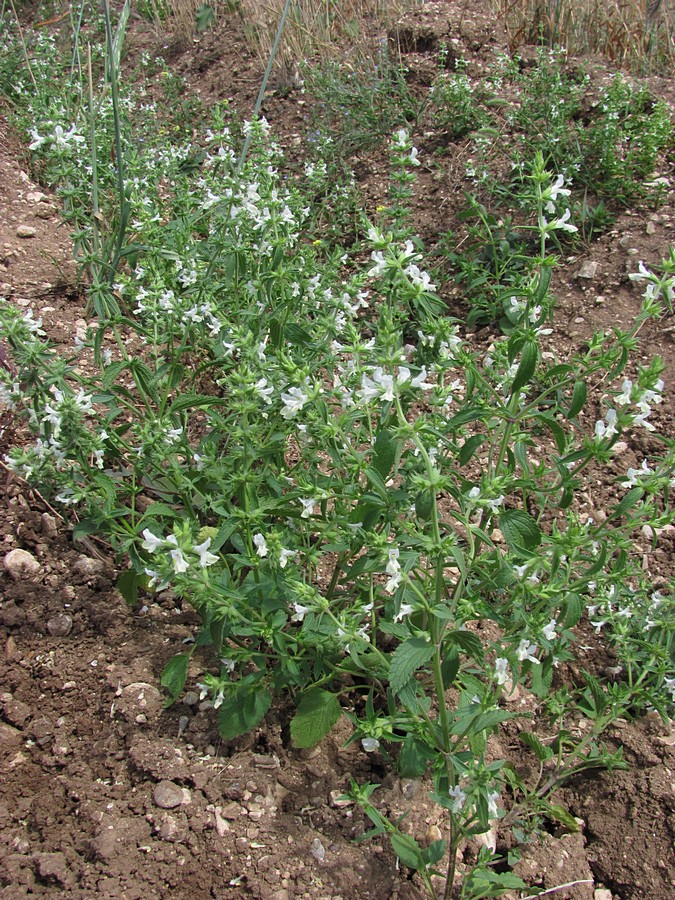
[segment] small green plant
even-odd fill
[[[430,119],[434,127],[444,133],[451,140],[457,140],[487,123],[487,116],[484,104],[485,99],[464,71],[466,65],[457,60],[453,73],[446,70],[447,50],[442,50],[439,56],[439,72],[430,93],[429,100]]]
[[[335,153],[346,158],[356,152],[371,149],[386,140],[395,129],[415,123],[423,110],[423,101],[416,97],[406,80],[406,74],[400,63],[383,46],[376,59],[363,57],[348,65],[328,59],[319,67],[308,68],[303,74],[305,91],[313,97],[316,106],[314,127],[318,136],[328,132],[334,141]]]

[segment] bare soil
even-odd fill
[[[382,783],[374,796],[384,813],[402,816],[417,839],[431,839],[444,822],[427,797],[428,785],[392,777],[379,758],[345,743],[350,733],[345,724],[311,753],[293,750],[286,739],[284,709],[272,711],[256,732],[229,744],[220,741],[213,714],[193,692],[167,711],[158,687],[161,669],[198,624],[193,612],[161,597],[142,609],[129,609],[115,589],[116,565],[102,544],[73,544],[68,524],[20,479],[0,471],[0,556],[18,548],[32,553],[40,568],[15,580],[4,568],[0,576],[0,897],[69,895],[74,898],[227,898],[341,900],[423,897],[418,878],[397,863],[385,841],[354,842],[369,826],[359,810],[339,799],[351,779]],[[556,897],[634,900],[668,900],[675,886],[672,849],[675,833],[675,732],[651,715],[636,722],[619,722],[606,738],[612,748],[623,746],[630,770],[580,778],[560,792],[559,801],[584,823],[579,834],[556,832],[526,846],[516,872],[539,889],[582,882],[555,892]],[[66,229],[59,227],[58,201],[30,179],[23,148],[0,136],[0,294],[42,316],[54,341],[69,344],[86,310]],[[673,169],[659,173],[670,179],[667,202],[656,211],[627,211],[599,241],[558,270],[553,288],[559,300],[552,344],[574,350],[597,328],[627,325],[640,309],[640,291],[627,277],[639,261],[660,262],[673,239],[675,184]],[[139,20],[133,24],[133,53],[143,46],[163,54],[203,97],[229,97],[244,115],[251,109],[263,67],[246,47],[237,17],[231,15],[187,49],[167,41]],[[451,37],[476,71],[506,45],[484,3],[434,2],[404,24],[411,75],[423,84],[440,41]],[[431,247],[459,205],[450,163],[446,177],[430,165],[422,169],[415,196],[416,227]],[[658,412],[661,431],[673,435],[674,321],[645,328],[640,352],[646,359],[658,353],[666,359],[666,400]],[[291,155],[306,121],[306,98],[294,91],[269,94],[265,113]],[[358,168],[365,209],[383,201],[386,189],[386,158],[375,155]],[[672,570],[672,534],[643,549],[646,566],[658,576]],[[578,667],[601,670],[612,658],[593,634],[584,642]],[[492,749],[496,756],[523,759],[515,725]],[[616,461],[616,475],[641,462],[646,448],[635,440]],[[23,434],[7,412],[2,413],[1,453]],[[603,510],[612,490],[600,482],[587,498],[588,511]],[[654,79],[652,90],[672,101],[673,85]],[[592,279],[578,277],[585,262],[598,263]],[[487,345],[495,334],[484,328],[472,340]],[[459,867],[475,858],[477,846],[466,846]],[[533,699],[524,691],[514,702],[531,709]],[[36,229],[33,237],[17,237],[21,224]],[[209,660],[196,658],[195,681]]]

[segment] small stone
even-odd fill
[[[647,235],[653,235],[656,231],[656,226],[654,222],[650,221],[649,221],[646,226],[646,231]]]
[[[594,892],[594,900],[614,900],[611,891],[607,889],[601,888],[603,889],[596,889]]]
[[[102,574],[105,568],[104,561],[84,556],[80,556],[73,566],[72,573],[86,579],[90,579]]]
[[[40,191],[29,191],[26,195],[26,199],[28,202],[37,204],[50,201],[48,195]]]
[[[45,204],[41,204],[35,208],[34,213],[35,217],[42,219],[50,219],[55,215],[56,211],[55,207]]]
[[[266,769],[275,769],[280,768],[280,762],[277,756],[273,754],[253,754],[253,765],[259,768]]]
[[[23,727],[32,714],[31,708],[28,704],[12,699],[3,704],[5,718],[12,724],[19,728]]]
[[[54,616],[47,621],[47,630],[50,635],[54,637],[64,637],[71,633],[73,625],[73,620],[71,616],[65,613],[61,613]]]
[[[598,269],[598,265],[597,261],[589,260],[582,264],[577,277],[588,280],[592,280],[596,275]]]
[[[167,815],[163,817],[160,827],[158,830],[158,835],[162,840],[173,843],[175,842],[179,842],[182,838],[181,830],[177,821],[171,816]]]
[[[4,754],[7,750],[19,747],[22,743],[22,737],[20,732],[15,728],[0,721],[0,747]]]
[[[40,571],[40,565],[37,559],[29,552],[21,549],[15,549],[6,554],[3,561],[4,567],[13,579],[16,580],[37,575]]]
[[[233,801],[223,806],[220,812],[223,819],[232,821],[238,819],[244,811],[241,805]]]
[[[58,532],[57,529],[56,519],[48,513],[43,513],[41,517],[41,529],[46,538],[52,539],[56,538]]]
[[[195,692],[187,692],[182,701],[184,705],[189,706],[194,706],[198,704],[199,700],[199,695]]]
[[[419,788],[419,781],[412,779],[408,779],[401,781],[400,786],[403,797],[407,800],[413,799],[418,792]]]
[[[318,861],[323,861],[325,858],[326,852],[324,847],[320,839],[315,838],[311,846],[311,853],[314,858]]]
[[[75,877],[68,867],[65,855],[59,851],[54,853],[42,853],[37,855],[37,864],[40,877],[45,880],[54,880],[64,886],[74,887]]]
[[[439,841],[442,840],[442,833],[437,825],[430,825],[427,830],[425,836],[425,841],[427,846]]]
[[[19,225],[16,230],[16,236],[23,239],[27,239],[35,237],[38,231],[34,227],[25,225]]]
[[[264,811],[260,805],[255,803],[251,803],[248,807],[248,814],[249,818],[253,821],[260,821],[264,815]]]
[[[122,688],[117,704],[120,712],[128,721],[135,721],[137,716],[144,715],[148,719],[159,715],[163,706],[163,699],[159,690],[152,684],[141,682],[136,682]]]
[[[153,799],[155,804],[162,809],[172,809],[182,805],[184,802],[184,789],[170,781],[165,780],[158,783],[153,792]]]

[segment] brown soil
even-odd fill
[[[406,812],[409,831],[422,840],[443,822],[423,783],[400,781],[356,745],[343,746],[350,733],[345,725],[310,753],[290,749],[278,713],[271,713],[256,732],[229,745],[220,742],[212,710],[202,709],[196,693],[165,711],[158,687],[161,669],[197,624],[194,614],[162,598],[139,610],[129,609],[114,588],[115,566],[104,547],[91,543],[74,545],[65,522],[19,480],[6,473],[0,505],[0,538],[5,554],[17,547],[30,552],[40,565],[37,573],[17,579],[0,570],[0,897],[69,895],[75,898],[256,898],[260,900],[422,897],[420,882],[397,863],[385,841],[353,842],[370,825],[359,810],[339,799],[351,780],[383,782],[375,797],[383,812],[396,817]],[[556,897],[638,900],[667,900],[675,887],[672,850],[675,827],[675,733],[650,716],[633,723],[622,722],[606,737],[611,747],[623,746],[630,770],[581,778],[560,792],[559,801],[584,822],[581,834],[554,834],[527,846],[516,871],[531,885],[548,889],[573,882],[583,882],[556,892]],[[66,229],[58,229],[57,201],[30,180],[20,148],[0,138],[0,294],[42,316],[52,339],[69,344],[84,312]],[[623,213],[610,233],[559,270],[554,287],[559,300],[553,341],[574,350],[597,328],[631,323],[640,306],[640,291],[626,276],[640,261],[657,262],[666,255],[675,215],[671,170],[668,200],[657,212]],[[204,97],[229,97],[245,115],[251,109],[262,67],[246,48],[236,17],[229,17],[188,51],[164,44],[149,27],[134,23],[133,42],[164,54]],[[476,70],[505,44],[483,4],[429,3],[405,29],[410,67],[422,83],[439,40],[450,34]],[[416,226],[431,246],[458,204],[449,166],[446,180],[430,167],[422,171],[416,190]],[[295,92],[269,95],[265,112],[289,150],[302,132],[305,98]],[[667,321],[644,330],[641,354],[666,358],[667,392],[675,372],[674,323]],[[385,159],[375,156],[359,169],[365,205],[382,202],[385,189]],[[670,544],[644,549],[650,570],[667,574],[673,561]],[[602,668],[605,650],[594,642],[579,662],[580,668]],[[617,473],[642,461],[643,448],[632,443],[617,464]],[[672,435],[672,389],[658,414],[662,431]],[[522,752],[507,730],[494,754],[509,757]],[[16,438],[14,423],[5,412],[0,450],[4,453]],[[589,512],[607,503],[608,491],[601,484],[588,501]],[[591,281],[577,277],[582,263],[599,264]],[[672,99],[673,87],[655,81],[653,90]],[[20,224],[35,228],[34,237],[17,237]],[[487,343],[492,336],[485,328],[474,340]],[[476,847],[466,847],[463,859],[475,858]]]

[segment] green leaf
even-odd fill
[[[74,526],[73,533],[73,540],[77,541],[86,536],[92,534],[99,532],[101,525],[92,519],[83,519]]]
[[[294,745],[301,749],[312,747],[320,742],[331,730],[341,715],[341,708],[339,703],[338,696],[320,688],[313,688],[302,696],[297,711],[290,724],[290,730]]]
[[[530,732],[523,731],[519,733],[519,737],[524,744],[535,753],[539,761],[544,762],[549,759],[554,755],[553,750],[542,743],[537,736]]]
[[[401,862],[408,867],[414,869],[422,868],[424,865],[421,848],[415,839],[410,836],[399,833],[391,833],[390,838],[392,848]]]
[[[385,482],[379,472],[374,467],[370,466],[366,468],[365,473],[366,477],[376,492],[385,500],[388,496],[388,491]]]
[[[170,696],[165,702],[164,706],[169,707],[175,702],[183,690],[187,677],[190,658],[190,654],[178,654],[171,659],[165,667],[161,676],[161,685],[168,690]]]
[[[573,833],[578,833],[580,830],[579,824],[567,809],[559,805],[548,805],[546,811],[547,815],[561,823]]]
[[[459,451],[458,458],[460,466],[466,465],[471,459],[480,446],[485,442],[485,436],[477,434],[467,439]]]
[[[138,591],[141,580],[146,576],[141,576],[133,569],[127,569],[119,577],[116,584],[116,588],[122,596],[126,603],[133,607],[137,605],[138,599]]]
[[[398,757],[397,764],[399,773],[402,778],[412,779],[421,777],[424,773],[431,756],[426,745],[417,739],[412,734],[408,734],[403,743]]]
[[[423,638],[411,638],[400,644],[392,655],[389,678],[391,690],[397,694],[407,685],[415,671],[431,659],[435,651],[434,645]]]
[[[577,381],[574,386],[570,406],[567,413],[567,418],[571,420],[577,416],[585,404],[587,396],[587,390],[585,382],[581,381]]]
[[[545,414],[540,414],[535,417],[536,419],[543,423],[552,433],[559,453],[564,455],[567,445],[567,441],[565,433],[562,427],[556,422],[552,416]]]
[[[445,641],[455,645],[461,649],[467,655],[479,661],[483,659],[483,646],[479,636],[469,631],[455,630],[447,633],[444,637]]]
[[[541,542],[542,537],[540,528],[530,514],[523,510],[510,509],[501,514],[499,518],[499,526],[506,542],[511,550],[525,549],[530,550],[538,546]]]
[[[258,684],[253,685],[242,683],[237,685],[233,693],[223,703],[219,708],[218,721],[219,732],[225,740],[230,740],[249,731],[257,725],[265,715],[270,707],[272,698],[270,693]]]
[[[190,393],[186,393],[179,396],[172,404],[169,410],[169,414],[173,414],[188,410],[195,408],[206,407],[211,407],[223,405],[223,401],[220,398],[209,395]]]
[[[393,466],[395,461],[398,447],[398,443],[394,438],[392,432],[382,427],[377,435],[374,447],[374,453],[372,466],[383,478],[387,477]]]
[[[538,284],[533,296],[532,302],[534,306],[539,305],[544,301],[548,293],[552,276],[552,268],[550,264],[545,264],[540,270]]]
[[[437,840],[432,842],[424,852],[425,861],[430,865],[433,865],[441,860],[445,854],[446,850],[446,842],[443,840]]]
[[[533,377],[539,357],[539,348],[536,341],[526,341],[522,349],[520,361],[514,380],[511,386],[511,394],[514,394],[528,383]]]
[[[459,655],[454,647],[451,647],[446,654],[441,667],[441,671],[444,688],[447,690],[454,682],[459,672],[460,664]]]
[[[563,624],[565,628],[573,628],[580,620],[584,610],[584,606],[581,596],[571,593],[566,595],[565,599]]]
[[[553,674],[551,661],[550,657],[545,657],[539,665],[535,664],[532,665],[532,690],[536,696],[542,698],[547,696],[551,688]]]
[[[634,487],[629,490],[619,503],[611,510],[609,518],[618,518],[622,516],[635,506],[643,496],[644,492],[643,488],[639,487]]]
[[[502,722],[517,717],[517,713],[509,712],[505,710],[489,710],[485,712],[480,712],[461,710],[458,713],[455,721],[449,729],[449,733],[454,735],[465,734],[470,736],[479,734],[484,731],[490,731]]]

